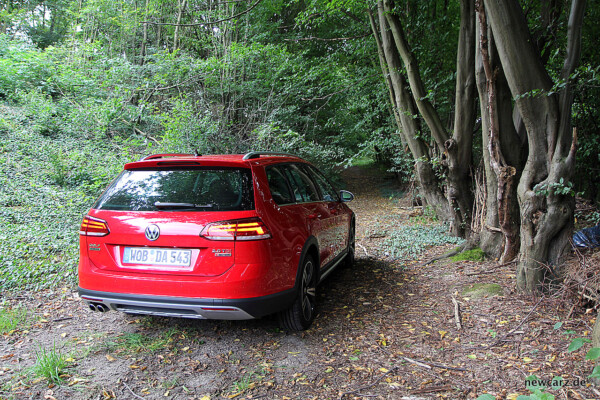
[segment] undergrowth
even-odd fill
[[[463,239],[449,235],[447,227],[443,225],[405,225],[399,227],[391,232],[384,245],[392,257],[399,259],[414,259],[419,257],[424,251],[433,246],[437,246],[447,244],[459,244],[465,241]]]
[[[0,334],[6,334],[18,329],[23,329],[24,325],[27,320],[27,311],[22,308],[0,308]]]
[[[25,114],[22,108],[9,107],[0,105],[0,123],[7,129],[0,129],[0,222],[0,289],[7,290],[19,288],[41,289],[62,282],[74,282],[78,260],[78,229],[84,214],[90,207],[94,200],[118,173],[125,162],[139,158],[132,143],[114,140],[88,140],[63,134],[48,137],[36,131],[34,123]]]

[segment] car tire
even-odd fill
[[[299,276],[298,294],[292,306],[288,309],[279,313],[279,320],[282,327],[288,331],[302,331],[308,329],[311,325],[315,317],[316,310],[315,309],[317,284],[317,267],[312,256],[306,255],[301,265],[301,272]]]
[[[350,227],[349,236],[348,242],[347,253],[343,262],[344,268],[350,268],[354,265],[355,259],[355,223],[353,219]]]

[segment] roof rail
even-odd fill
[[[165,154],[155,154],[144,157],[141,158],[140,161],[144,161],[148,160],[164,158],[179,157],[192,157],[196,156],[192,154],[174,153],[167,153]]]
[[[253,152],[249,152],[243,156],[243,160],[246,160],[258,158],[262,155],[273,155],[282,156],[299,157],[297,155],[281,152],[261,151],[257,151]]]

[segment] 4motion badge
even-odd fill
[[[232,253],[231,254],[231,249],[213,249],[212,252],[215,256],[220,257],[231,257]]]

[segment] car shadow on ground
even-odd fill
[[[387,305],[384,297],[389,297],[391,291],[396,289],[394,282],[402,279],[402,271],[389,262],[368,258],[357,258],[353,268],[339,267],[328,276],[318,287],[317,301],[317,314],[313,326],[307,332],[288,332],[288,334],[298,334],[304,337],[316,330],[334,331],[345,325],[349,318],[356,315],[367,316]],[[140,317],[130,317],[141,321],[143,325],[153,330],[174,329],[192,331],[199,335],[206,334],[235,335],[250,331],[255,335],[268,334],[279,334],[286,333],[280,328],[277,315],[271,315],[255,320],[228,321],[214,320],[202,320],[148,316]]]

